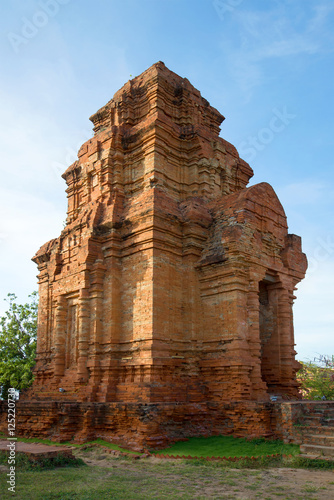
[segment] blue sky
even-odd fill
[[[65,184],[60,175],[75,158],[80,145],[93,135],[88,117],[106,103],[125,82],[161,59],[173,71],[188,79],[226,118],[220,135],[233,143],[256,172],[251,184],[264,181],[271,183],[286,210],[290,232],[303,236],[303,248],[309,259],[309,271],[306,279],[298,286],[297,299],[294,307],[297,359],[312,359],[317,353],[334,354],[333,336],[334,314],[334,183],[333,85],[334,81],[334,0],[121,0],[14,0],[1,6],[0,37],[1,80],[0,87],[0,149],[1,153],[0,214],[0,314],[6,310],[5,295],[14,291],[22,302],[36,287],[36,265],[29,260],[43,243],[59,235],[66,217]]]

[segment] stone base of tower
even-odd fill
[[[137,451],[153,449],[162,449],[176,441],[195,436],[227,435],[232,434],[236,437],[277,437],[276,429],[275,405],[269,402],[238,401],[227,403],[147,403],[87,403],[51,401],[18,401],[16,411],[16,436],[50,439],[56,442],[72,441],[82,442],[100,438]],[[7,427],[6,402],[0,402],[1,418],[0,430],[6,433]]]

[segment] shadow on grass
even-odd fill
[[[238,438],[231,436],[214,436],[210,437],[197,437],[190,438],[186,441],[177,442],[170,447],[160,451],[151,450],[151,453],[156,454],[202,457],[257,457],[280,454],[291,455],[295,456],[299,454],[300,450],[298,445],[286,444],[278,440],[267,440],[263,438],[248,440],[244,438]]]
[[[61,453],[54,457],[50,458],[41,457],[37,459],[31,459],[26,455],[22,453],[17,453],[15,459],[15,467],[23,471],[38,471],[46,469],[53,469],[59,467],[75,467],[86,466],[85,462],[82,459],[61,454]],[[0,464],[8,465],[8,459],[7,452],[3,451],[0,451]]]

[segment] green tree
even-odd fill
[[[321,355],[312,362],[302,362],[302,367],[296,376],[301,384],[302,393],[304,398],[312,400],[319,400],[321,399],[334,400],[334,356],[327,356]]]
[[[36,348],[38,296],[37,292],[33,292],[29,297],[29,302],[22,304],[16,304],[17,297],[12,293],[8,294],[6,301],[8,302],[9,307],[4,316],[0,317],[0,376],[1,398],[6,399],[8,394],[8,389],[12,387],[20,391],[28,387],[32,384],[33,380],[32,368],[35,362]]]

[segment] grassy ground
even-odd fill
[[[154,457],[138,460],[123,457],[117,458],[105,455],[97,448],[75,451],[78,456],[82,456],[89,466],[59,468],[51,470],[26,471],[22,468],[17,470],[15,499],[24,500],[102,500],[106,499],[123,500],[163,500],[250,499],[273,500],[280,497],[286,500],[329,500],[334,498],[334,476],[332,471],[319,471],[301,470],[297,471],[292,468],[299,457],[283,462],[276,459],[257,469],[244,468],[240,465],[226,462],[208,462],[197,460],[160,460]],[[7,492],[6,471],[0,471],[0,490],[2,499],[12,498],[12,494]],[[273,464],[275,468],[268,467]]]
[[[289,444],[285,444],[281,441],[270,441],[263,439],[258,439],[248,440],[241,438],[235,438],[232,436],[215,436],[206,438],[202,437],[195,438],[191,438],[187,441],[177,442],[172,446],[163,450],[154,452],[154,453],[184,456],[223,457],[255,457],[267,455],[278,454],[295,455],[299,454],[299,446]]]
[[[290,444],[285,444],[281,441],[277,440],[266,440],[262,438],[250,440],[228,436],[215,436],[207,438],[203,437],[194,438],[190,438],[186,441],[179,441],[170,447],[163,450],[151,450],[151,453],[160,454],[178,455],[204,457],[256,457],[275,454],[295,455],[299,454],[299,446]],[[71,446],[79,449],[91,444],[99,444],[114,450],[124,452],[136,454],[137,453],[101,439],[97,439],[88,443],[80,444],[76,444],[72,442],[65,442],[59,443],[44,439],[19,437],[18,441],[29,443],[39,443],[57,446]],[[0,437],[6,438],[2,433]]]

